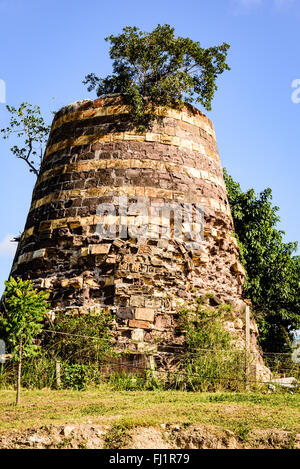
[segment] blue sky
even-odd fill
[[[258,192],[269,186],[273,191],[273,202],[280,207],[281,227],[286,233],[286,240],[299,240],[299,152],[300,103],[292,102],[292,93],[300,99],[300,89],[292,89],[292,82],[300,78],[299,48],[300,0],[191,0],[154,0],[147,2],[132,0],[111,2],[99,0],[0,0],[0,34],[1,46],[0,79],[6,82],[6,104],[17,105],[24,101],[40,105],[46,119],[51,121],[51,112],[73,101],[95,97],[87,92],[82,80],[86,74],[92,72],[104,76],[112,71],[108,53],[109,45],[103,39],[110,34],[118,34],[124,26],[129,25],[150,31],[159,23],[172,25],[178,35],[187,36],[206,47],[224,42],[231,44],[228,61],[232,69],[219,78],[212,111],[207,114],[214,122],[222,164],[244,189],[252,187]],[[9,150],[13,142],[0,140],[1,171],[0,176],[1,217],[0,234],[0,293],[11,266],[14,247],[9,238],[23,231],[35,179],[22,162],[14,159]],[[8,123],[8,117],[4,103],[0,103],[0,129]]]

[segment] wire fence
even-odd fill
[[[44,329],[45,335],[68,337],[73,340],[84,339],[84,343],[76,350],[76,341],[69,351],[58,352],[55,341],[43,347],[41,355],[33,359],[24,359],[22,382],[24,387],[41,388],[45,387],[82,389],[91,384],[95,385],[106,382],[120,389],[152,389],[156,388],[207,391],[223,390],[240,391],[263,388],[270,392],[281,389],[290,392],[299,392],[300,366],[292,360],[292,353],[262,353],[237,349],[229,350],[215,348],[209,349],[188,349],[183,346],[166,346],[167,351],[138,352],[125,350],[118,352],[110,339],[87,335]],[[12,360],[8,360],[0,366],[0,387],[11,386],[15,380],[17,364]]]

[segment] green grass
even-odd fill
[[[91,422],[106,425],[131,427],[138,426],[150,426],[162,424],[196,424],[213,425],[217,427],[232,430],[242,438],[246,438],[251,429],[261,429],[274,428],[291,431],[300,431],[300,394],[220,393],[198,393],[175,391],[115,391],[105,384],[85,391],[57,390],[22,390],[21,404],[17,409],[14,405],[15,395],[14,390],[0,390],[0,433],[13,429],[20,430],[30,427],[34,428],[51,424],[61,424],[75,422]]]

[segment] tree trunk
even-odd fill
[[[19,361],[18,366],[17,385],[17,389],[16,404],[17,406],[20,402],[20,398],[21,382],[22,361],[22,340],[19,345]]]

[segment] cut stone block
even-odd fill
[[[142,342],[144,339],[144,330],[142,329],[136,329],[132,331],[131,336],[132,340],[136,342]]]
[[[83,280],[81,277],[77,277],[75,278],[68,279],[64,279],[61,281],[61,285],[63,288],[67,288],[72,287],[75,289],[81,289],[83,286]]]
[[[129,327],[135,328],[146,329],[151,329],[152,326],[150,322],[146,321],[138,320],[130,320],[129,323]]]
[[[135,313],[135,319],[140,320],[142,320],[152,322],[154,321],[154,310],[150,308],[136,308]]]
[[[99,244],[97,245],[90,245],[89,248],[89,253],[93,255],[99,255],[103,254],[104,255],[109,253],[111,245],[109,244]]]

